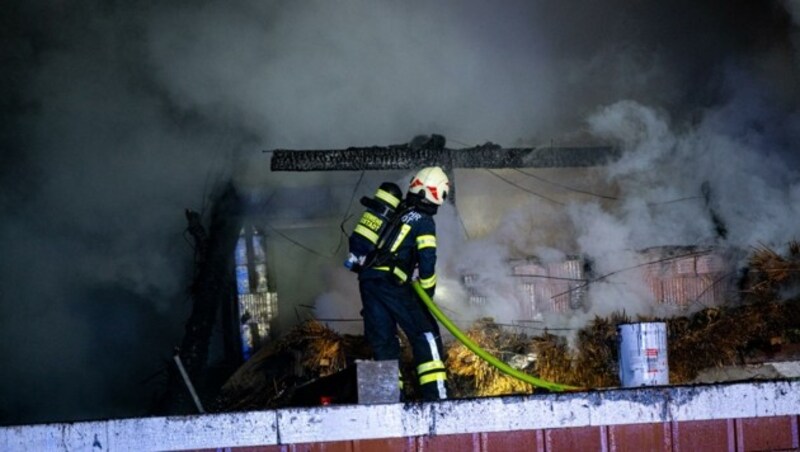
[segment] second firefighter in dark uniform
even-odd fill
[[[437,323],[429,311],[418,298],[409,284],[414,272],[418,272],[419,282],[429,295],[433,298],[437,280],[435,269],[437,244],[435,223],[433,217],[449,192],[449,180],[440,167],[428,167],[418,172],[410,182],[405,204],[399,213],[400,217],[388,235],[377,258],[359,274],[359,285],[361,294],[366,338],[373,349],[375,360],[400,359],[400,349],[397,333],[397,326],[403,329],[412,347],[420,389],[424,400],[438,400],[447,398],[446,373],[444,362],[443,347]]]

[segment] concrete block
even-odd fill
[[[357,376],[358,400],[358,404],[375,404],[396,403],[400,401],[399,374],[398,360],[374,361],[356,360]]]

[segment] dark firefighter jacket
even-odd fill
[[[436,257],[436,235],[435,224],[431,213],[421,206],[417,206],[402,215],[400,224],[388,239],[385,246],[384,257],[378,259],[374,266],[361,272],[360,279],[383,277],[388,273],[392,273],[399,283],[407,283],[411,278],[416,267],[420,283],[429,295],[433,296],[437,280],[435,271]]]

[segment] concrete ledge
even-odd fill
[[[0,451],[97,451],[101,450],[124,451],[146,451],[208,448],[215,444],[224,444],[228,447],[277,444],[277,417],[274,411],[235,413],[174,417],[159,417],[71,423],[7,427],[0,428]]]
[[[286,409],[278,410],[278,435],[281,444],[334,441],[357,439],[371,439],[391,437],[419,436],[430,433],[431,417],[431,406],[418,404],[403,405],[399,404],[369,405],[348,405],[298,409]]]
[[[9,427],[0,427],[0,451],[51,451],[104,450],[125,451],[203,449],[401,437],[612,425],[800,415],[800,380],[781,380],[689,386],[674,386],[600,390],[587,392],[454,400],[439,403],[332,406],[179,417],[161,417]]]

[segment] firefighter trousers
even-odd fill
[[[403,330],[411,345],[422,395],[425,400],[439,400],[447,398],[446,375],[444,364],[443,347],[438,326],[433,316],[418,298],[409,284],[398,285],[394,280],[392,274],[387,274],[377,278],[361,279],[359,283],[363,307],[362,314],[364,319],[365,337],[372,348],[376,360],[400,359],[400,348],[397,336],[397,325]]]

